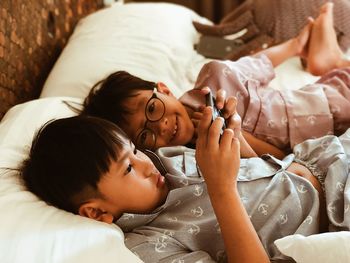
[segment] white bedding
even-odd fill
[[[82,20],[77,26],[66,47],[55,65],[44,86],[41,97],[54,96],[62,96],[85,97],[92,85],[110,73],[119,70],[125,70],[142,78],[167,83],[176,96],[180,96],[184,91],[192,87],[199,70],[206,59],[194,51],[193,44],[198,40],[198,35],[192,25],[192,20],[207,21],[187,8],[170,4],[161,3],[157,4],[130,4],[122,5],[116,4],[110,8],[97,12]]]
[[[193,45],[198,39],[198,35],[191,23],[192,19],[209,22],[188,9],[176,5],[147,3],[141,4],[114,5],[89,16],[80,22],[45,83],[41,98],[12,108],[0,123],[0,166],[12,168],[17,166],[26,155],[33,135],[38,128],[49,119],[70,116],[74,114],[57,96],[67,96],[63,99],[79,102],[87,95],[92,85],[113,71],[124,70],[143,78],[168,84],[176,96],[180,96],[184,91],[192,88],[199,69],[208,60],[195,52]],[[50,207],[25,190],[18,178],[17,171],[1,171],[0,180],[0,206],[2,213],[0,217],[0,262],[44,262],[139,262],[138,258],[123,246],[123,234],[117,226],[102,224]],[[348,247],[350,236],[348,232],[317,235],[304,238],[297,236],[287,237],[276,242],[282,252],[300,262],[343,262],[350,261],[350,251]],[[277,78],[272,82],[273,87],[280,89],[291,88],[298,88],[307,83],[313,82],[316,78],[302,70],[298,59],[291,59],[277,68]],[[339,257],[334,256],[341,252]],[[333,260],[324,261],[328,258]]]

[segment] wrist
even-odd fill
[[[207,186],[208,192],[211,199],[212,200],[217,200],[221,202],[226,199],[229,198],[231,198],[238,195],[237,181],[235,181],[231,183],[227,183],[224,185],[217,185]]]
[[[243,133],[241,133],[239,137],[239,139],[241,147],[240,146],[241,152],[241,157],[243,158],[258,157],[257,153],[254,151],[252,147],[245,138]]]

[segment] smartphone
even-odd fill
[[[207,95],[206,93],[206,104],[207,106],[211,106],[213,110],[212,113],[212,122],[218,117],[223,117],[223,113],[218,109],[217,108],[215,103],[215,99],[210,91]],[[220,134],[221,136],[223,132],[225,128],[226,130],[226,124],[224,120],[224,123],[222,127],[222,131],[221,129]]]

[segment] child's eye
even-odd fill
[[[149,103],[151,104],[149,105],[147,111],[148,109],[148,113],[152,115],[153,112],[154,114],[155,108],[155,102],[151,102],[153,103]]]
[[[148,133],[149,132],[145,131],[141,134],[139,141],[139,144],[142,146],[144,146],[146,141],[147,141]]]
[[[132,166],[133,165],[129,164],[125,172],[125,175],[129,174],[132,170]]]

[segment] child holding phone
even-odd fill
[[[186,93],[178,100],[173,95],[168,87],[163,83],[156,83],[140,79],[126,72],[121,71],[114,73],[95,85],[86,99],[82,113],[105,118],[121,126],[139,148],[156,149],[163,146],[185,145],[194,144],[196,137],[198,121],[205,102],[204,95],[211,90],[216,100],[216,108],[221,109],[230,129],[230,119],[237,104],[237,110],[242,119],[242,134],[239,138],[241,143],[241,157],[249,157],[269,153],[281,159],[294,145],[306,139],[331,134],[342,134],[350,124],[349,117],[346,113],[350,110],[349,96],[350,74],[349,68],[339,68],[347,65],[348,61],[342,59],[333,28],[332,3],[327,3],[321,8],[319,17],[307,25],[298,36],[286,42],[268,49],[253,57],[245,57],[235,62],[227,61],[223,62],[213,61],[204,66],[200,72],[194,89]],[[326,74],[316,83],[300,90],[280,92],[266,86],[274,76],[273,67],[295,55],[307,58],[309,71],[315,72],[325,67],[316,63],[321,57],[331,67],[326,70],[336,69]]]
[[[110,224],[114,222],[123,229],[125,236],[125,245],[145,262],[169,262],[185,260],[191,262],[269,262],[269,259],[287,259],[276,248],[273,241],[284,236],[297,233],[305,235],[319,233],[324,206],[320,184],[305,167],[293,162],[293,155],[281,162],[273,157],[264,159],[256,158],[240,160],[239,142],[231,129],[225,129],[219,140],[223,120],[219,117],[211,124],[211,108],[205,108],[200,123],[196,151],[182,146],[161,148],[157,154],[168,172],[161,174],[155,165],[143,152],[139,151],[118,127],[109,121],[93,117],[81,116],[51,121],[40,130],[33,141],[29,156],[24,162],[21,170],[22,177],[27,188],[48,203],[57,207],[79,215]],[[319,159],[321,164],[335,159],[328,153]],[[203,176],[199,176],[196,167],[196,161]]]

